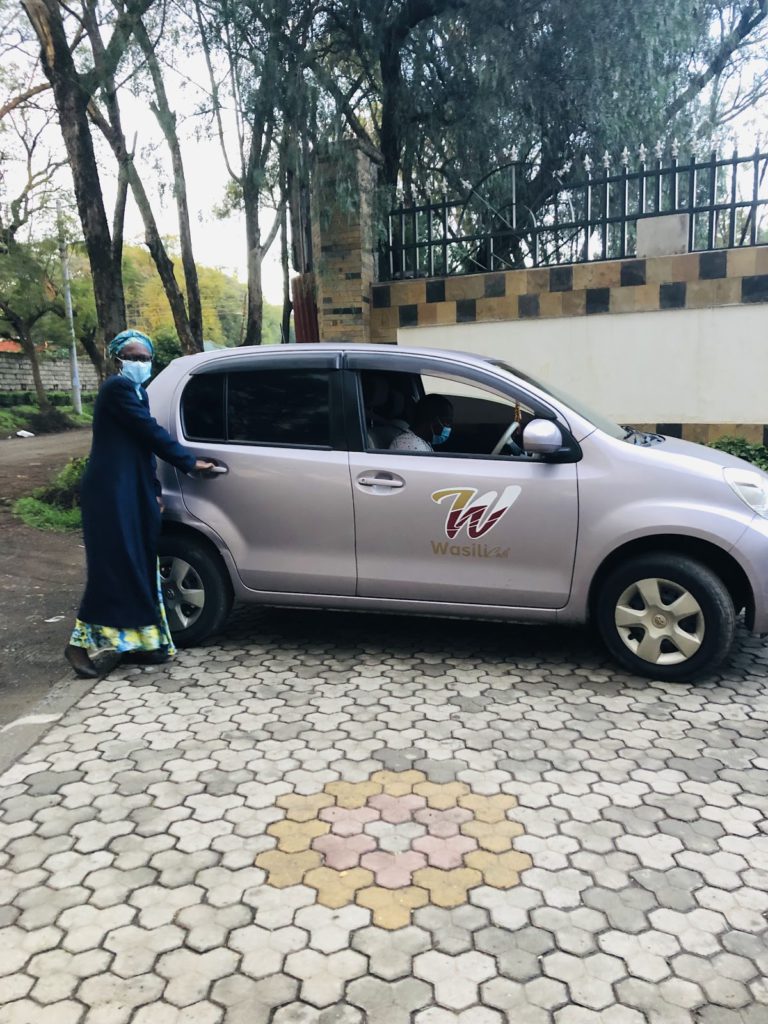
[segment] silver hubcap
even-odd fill
[[[615,624],[619,635],[628,649],[644,661],[658,665],[675,665],[690,659],[698,652],[704,639],[705,625],[702,609],[695,597],[680,584],[660,578],[647,578],[633,583],[620,596],[615,609]]]
[[[179,557],[160,557],[160,571],[163,599],[171,632],[176,632],[188,628],[195,623],[201,614],[205,603],[205,593],[199,576],[189,563]]]

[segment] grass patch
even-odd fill
[[[0,408],[0,437],[12,436],[20,429],[29,430],[36,434],[50,433],[82,426],[88,426],[92,423],[93,404],[83,404],[83,414],[75,414],[71,405],[56,407],[51,414],[41,413],[37,405],[18,405],[8,408]]]
[[[56,474],[48,485],[37,489],[30,495],[18,499],[12,506],[12,512],[27,525],[34,528],[54,532],[69,532],[78,530],[81,526],[80,495],[81,480],[87,463],[86,457],[72,459]]]
[[[27,496],[19,499],[12,505],[12,512],[17,516],[27,525],[37,529],[54,532],[69,532],[78,530],[81,526],[81,513],[79,507],[73,508],[63,508],[49,504],[37,497]]]

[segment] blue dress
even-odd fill
[[[110,646],[120,650],[149,649],[171,645],[158,585],[157,556],[162,517],[157,501],[160,489],[156,476],[156,456],[185,473],[193,470],[196,458],[176,442],[151,416],[147,394],[122,376],[108,377],[99,392],[94,409],[92,446],[81,489],[83,531],[87,565],[87,583],[71,642],[77,646]]]

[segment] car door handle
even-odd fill
[[[220,464],[214,464],[211,468],[200,473],[199,475],[204,478],[216,475],[223,475],[229,472],[227,465]]]
[[[361,486],[368,487],[381,487],[395,489],[404,487],[404,481],[400,478],[372,476],[360,476],[357,481]]]

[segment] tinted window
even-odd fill
[[[224,394],[225,374],[201,374],[193,377],[185,388],[182,401],[182,417],[185,437],[192,440],[225,441],[226,431],[224,411]]]
[[[330,428],[329,375],[326,371],[298,370],[263,370],[229,374],[228,391],[228,440],[265,444],[284,444],[322,446],[330,446]]]

